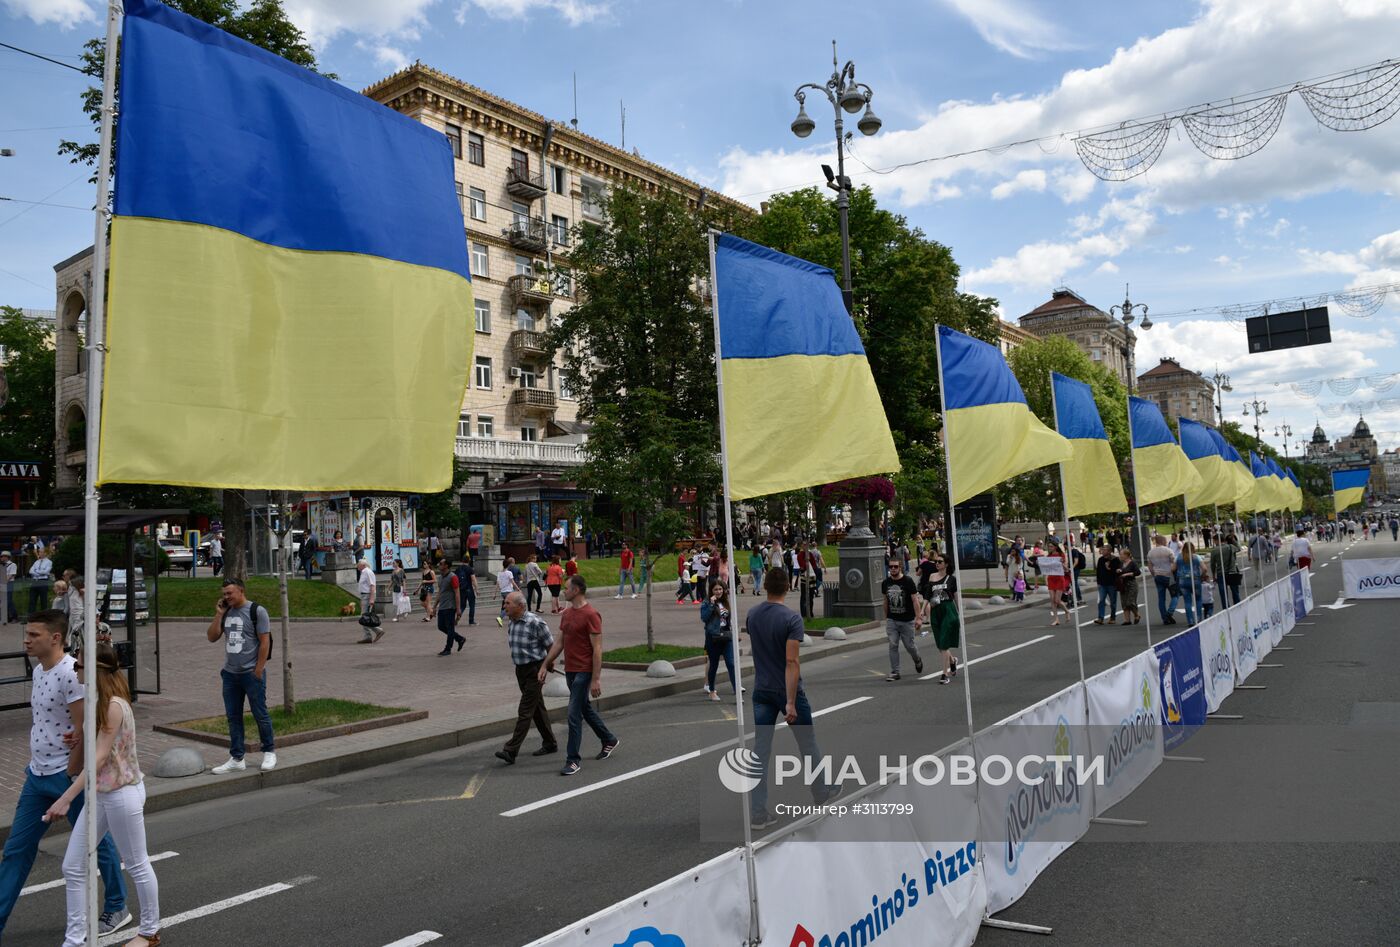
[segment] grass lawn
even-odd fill
[[[315,698],[299,701],[296,715],[287,715],[281,705],[269,706],[274,732],[285,735],[377,718],[405,712],[408,708],[383,706],[333,698]],[[213,734],[226,735],[228,731],[226,716],[220,715],[183,722],[179,725],[195,730]],[[244,714],[245,732],[256,733],[256,725],[251,714]]]
[[[614,594],[619,577],[620,557],[614,556],[605,558],[577,559],[579,570],[592,590],[605,590],[611,588]],[[677,578],[677,554],[673,552],[659,555],[654,560],[653,587],[655,596],[673,592]],[[839,567],[839,552],[837,546],[821,546],[823,558],[828,572]],[[748,573],[748,552],[740,550],[735,550],[740,573],[747,586]],[[636,579],[640,587],[640,563],[634,569]]]
[[[804,624],[807,629],[816,630],[822,630],[834,627],[850,627],[866,623],[863,619],[851,617],[824,617],[805,619]]]
[[[213,617],[216,602],[221,594],[221,578],[175,578],[161,579],[159,589],[159,612],[161,618],[178,617]],[[343,589],[318,580],[309,581],[292,577],[288,581],[288,592],[291,614],[297,617],[338,617],[344,604],[357,601]],[[281,617],[281,600],[276,578],[252,576],[247,579],[246,592],[248,598],[265,607],[272,618]]]
[[[646,643],[608,650],[603,653],[603,660],[611,662],[647,663],[657,660],[675,661],[705,654],[704,648],[693,646],[682,646],[657,643],[655,650],[648,650]]]
[[[970,588],[964,590],[965,594],[977,596],[989,596],[993,595],[1008,596],[1012,594],[1011,590],[1006,588]]]

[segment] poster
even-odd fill
[[[1226,698],[1233,692],[1235,681],[1234,652],[1230,638],[1231,620],[1239,614],[1241,609],[1237,607],[1213,615],[1197,627],[1203,674],[1204,692],[1208,714],[1216,712]]]
[[[1161,705],[1160,721],[1163,727],[1163,748],[1168,751],[1173,750],[1192,736],[1197,728],[1204,725],[1208,710],[1206,692],[1205,671],[1203,665],[1201,630],[1203,626],[1198,626],[1156,645],[1154,649],[1158,659]]]
[[[957,552],[961,569],[989,569],[998,567],[995,501],[993,493],[986,493],[972,498],[957,506],[952,520],[956,525]]]
[[[1090,750],[1096,756],[1105,758],[1104,784],[1094,787],[1094,815],[1099,816],[1124,799],[1160,765],[1163,753],[1160,719],[1160,666],[1156,652],[1149,650],[1088,679],[1085,684],[1088,700]]]

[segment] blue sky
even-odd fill
[[[821,181],[819,165],[834,158],[829,106],[808,100],[819,131],[801,143],[789,133],[795,86],[830,74],[830,40],[836,31],[842,59],[853,58],[885,124],[878,137],[855,140],[854,154],[875,168],[1037,136],[1094,127],[1374,63],[1394,54],[1400,8],[1393,0],[1211,0],[1201,3],[1126,4],[1083,0],[911,0],[870,3],[625,0],[288,0],[286,7],[312,38],[324,65],[357,90],[416,58],[560,120],[572,117],[572,76],[578,75],[580,127],[611,142],[620,141],[619,100],[627,106],[627,147],[755,205],[774,190]],[[1078,163],[1070,138],[876,175],[851,162],[852,177],[955,252],[967,290],[997,297],[1009,319],[1031,309],[1063,282],[1103,308],[1121,299],[1125,282],[1155,314],[1400,281],[1400,240],[1395,193],[1400,184],[1400,120],[1349,135],[1322,128],[1294,94],[1275,140],[1253,156],[1230,162],[1204,158],[1175,126],[1158,163],[1144,176],[1119,185],[1097,181]],[[1288,383],[1400,371],[1400,297],[1392,295],[1378,313],[1361,320],[1332,309],[1333,345],[1261,356],[1247,355],[1243,331],[1220,317],[1166,317],[1140,336],[1138,364],[1144,370],[1165,354],[1207,374],[1218,365],[1232,375],[1236,403],[1254,395],[1269,400],[1270,418],[1306,438],[1317,415],[1333,437],[1355,422],[1341,404],[1400,396],[1362,386],[1351,396],[1301,397]],[[92,200],[86,169],[71,167],[53,151],[58,137],[89,135],[77,101],[86,77],[0,48],[0,145],[18,153],[0,160],[0,196],[82,206]],[[52,309],[52,264],[91,243],[92,217],[77,210],[0,201],[0,303]],[[69,61],[102,26],[99,0],[0,0],[0,40]],[[1400,407],[1365,411],[1386,448],[1400,444]]]

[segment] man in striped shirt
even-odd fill
[[[506,595],[503,607],[509,619],[508,643],[521,695],[517,720],[512,736],[503,748],[494,755],[509,765],[514,763],[532,724],[536,727],[542,737],[542,746],[532,755],[543,756],[557,752],[558,747],[544,702],[542,690],[543,684],[539,672],[554,642],[551,632],[543,619],[527,610],[523,593],[517,590]]]

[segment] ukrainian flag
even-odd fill
[[[1201,478],[1203,486],[1189,497],[1193,504],[1202,506],[1233,502],[1236,492],[1236,484],[1233,475],[1208,426],[1191,419],[1178,417],[1178,426],[1181,448]]]
[[[844,306],[831,270],[724,233],[715,238],[713,256],[724,416],[724,438],[732,500],[793,490],[860,476],[898,470],[900,465],[883,407],[859,336]]]
[[[1068,440],[1045,426],[1030,410],[1017,379],[996,347],[942,325],[937,327],[944,420],[944,447],[948,456],[951,502],[955,505],[981,493],[1007,479],[1033,469],[1069,460],[1074,452]]]
[[[1117,466],[1089,384],[1052,372],[1051,377],[1055,411],[1056,430],[1070,442],[1072,449],[1071,459],[1061,464],[1067,515],[1071,517],[1104,512],[1126,512],[1128,508]]]
[[[1274,458],[1266,457],[1265,461],[1274,480],[1273,485],[1277,493],[1280,510],[1286,510],[1290,508],[1293,502],[1292,487],[1281,467]]]
[[[1153,402],[1130,395],[1129,402],[1129,416],[1132,444],[1133,473],[1138,505],[1145,505],[1185,494],[1195,495],[1203,486],[1202,479],[1174,438],[1158,406]]]
[[[1253,476],[1245,468],[1238,452],[1216,428],[1206,427],[1226,464],[1226,470],[1233,483],[1231,499],[1223,502],[1233,503],[1238,507],[1247,505],[1253,494]]]
[[[240,39],[151,0],[127,0],[121,51],[121,108],[110,273],[108,347],[98,481],[233,487],[437,492],[452,481],[454,435],[473,351],[472,286],[450,148],[444,135]]]
[[[1268,464],[1252,450],[1249,455],[1255,483],[1254,509],[1262,511],[1274,511],[1282,508],[1273,476]]]
[[[1332,471],[1332,481],[1334,493],[1334,509],[1338,514],[1363,500],[1365,490],[1369,480],[1370,468],[1357,468]]]
[[[1298,512],[1302,511],[1303,501],[1303,492],[1300,484],[1295,474],[1292,469],[1285,469],[1284,473],[1291,486],[1291,500],[1289,508],[1291,511]]]

